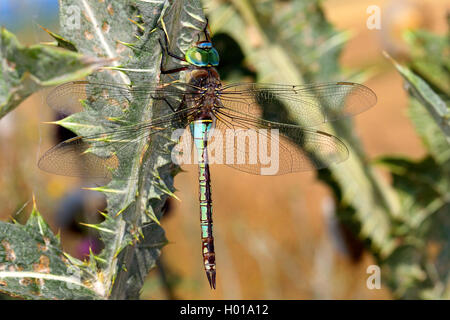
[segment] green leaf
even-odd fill
[[[450,259],[449,234],[450,226],[450,190],[449,167],[440,165],[431,157],[427,157],[420,161],[412,161],[406,158],[396,157],[385,157],[376,161],[391,172],[393,180],[393,185],[399,196],[405,216],[402,220],[397,222],[392,231],[401,244],[388,258],[383,261],[385,268],[384,276],[394,291],[394,295],[404,298],[413,298],[444,299],[448,293],[448,286]]]
[[[52,86],[84,77],[107,62],[103,59],[97,59],[89,58],[83,55],[51,46],[40,45],[26,46],[21,45],[15,36],[4,28],[1,28],[0,35],[0,118],[15,108],[31,94],[45,87]]]
[[[59,238],[54,235],[34,205],[33,210],[30,217],[25,225],[0,222],[0,291],[11,295],[28,299],[102,299],[102,293],[97,284],[97,275],[88,271],[81,261],[76,260],[63,252],[60,243]]]
[[[394,296],[409,299],[448,299],[450,295],[449,276],[450,257],[449,238],[450,222],[449,218],[450,208],[450,186],[449,109],[446,104],[449,100],[449,82],[448,61],[449,47],[448,36],[440,36],[421,31],[407,32],[407,38],[411,46],[411,60],[409,64],[412,70],[399,64],[391,59],[393,63],[405,80],[410,97],[409,115],[429,154],[419,161],[397,156],[385,156],[376,162],[390,171],[395,189],[401,204],[402,213],[393,220],[391,232],[398,245],[390,255],[378,260],[383,266],[383,277],[392,289]]]
[[[409,44],[411,57],[410,66],[412,70],[432,86],[449,96],[450,96],[450,44],[449,40],[450,30],[450,26],[447,35],[437,35],[423,30],[411,31],[407,31],[404,36]]]
[[[428,217],[443,206],[450,198],[450,183],[447,167],[438,165],[432,157],[427,157],[419,162],[402,157],[383,157],[376,162],[389,169],[393,177],[393,185],[399,196],[403,210],[408,216],[402,222],[402,226],[407,227],[414,228],[418,226]]]
[[[391,59],[394,65],[407,83],[409,92],[424,106],[445,135],[450,145],[450,108],[447,106],[445,101],[437,94],[436,94],[424,80],[415,74],[408,68],[398,64],[395,60]]]
[[[440,165],[450,167],[450,147],[445,135],[437,124],[433,119],[430,114],[416,98],[410,96],[410,105],[408,110],[410,119],[411,119],[417,131],[429,153],[432,155],[436,162]]]

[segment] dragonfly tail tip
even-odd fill
[[[206,273],[211,289],[216,289],[216,274],[215,270],[207,270]]]

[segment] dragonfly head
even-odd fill
[[[185,57],[186,61],[192,65],[199,67],[205,67],[218,66],[219,62],[219,55],[217,51],[213,46],[210,40],[206,41],[200,41],[187,50]]]

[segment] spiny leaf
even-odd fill
[[[390,59],[405,80],[410,97],[409,113],[417,131],[430,154],[419,161],[397,156],[384,156],[376,162],[389,170],[393,180],[393,184],[401,204],[402,214],[396,216],[390,232],[399,244],[390,255],[378,260],[382,264],[383,277],[392,289],[394,296],[409,299],[449,299],[450,287],[448,282],[450,261],[449,257],[450,197],[450,154],[448,130],[449,126],[449,110],[444,101],[448,99],[448,83],[444,83],[448,76],[448,44],[448,38],[441,37],[418,31],[408,34],[409,40],[414,40],[410,65],[422,75],[423,79],[409,69]]]
[[[84,77],[108,62],[108,60],[89,58],[81,54],[50,46],[41,45],[25,46],[21,45],[15,36],[4,28],[0,29],[0,62],[1,66],[0,81],[0,118],[12,110],[33,93],[45,87],[59,84]]]
[[[392,63],[403,77],[408,85],[408,89],[411,93],[428,111],[436,123],[441,129],[445,135],[450,145],[450,107],[447,106],[445,101],[441,99],[441,97],[433,91],[427,83],[421,78],[415,74],[408,68],[401,65],[391,58]]]
[[[450,167],[450,147],[445,135],[437,124],[421,103],[416,98],[410,97],[409,116],[429,153],[433,156],[438,165]]]
[[[428,156],[418,162],[402,157],[383,157],[377,161],[391,172],[393,179],[393,185],[399,196],[405,215],[404,219],[396,224],[392,231],[401,240],[401,244],[388,258],[383,261],[384,276],[394,290],[394,295],[403,298],[426,298],[430,299],[445,298],[445,288],[448,284],[450,260],[449,252],[450,202],[450,183],[448,166],[439,165],[432,157]]]
[[[443,35],[434,34],[424,30],[408,31],[403,34],[409,45],[411,57],[410,66],[413,72],[419,75],[433,87],[444,93],[448,96],[450,96],[450,54],[449,47],[450,25],[448,25],[448,33]]]
[[[76,52],[77,50],[74,44],[62,37],[48,29],[42,26],[39,26],[45,31],[52,37],[56,40],[57,46],[68,50]]]
[[[443,206],[450,198],[450,182],[446,166],[439,166],[432,157],[427,157],[420,161],[413,161],[404,157],[385,157],[377,160],[377,163],[382,165],[390,171],[394,179],[393,184],[399,196],[403,210],[407,213],[408,217],[402,221],[403,226],[408,225],[413,228],[423,222],[429,216],[441,207],[436,207],[436,200]]]
[[[95,275],[82,266],[79,261],[69,256],[63,252],[58,238],[54,235],[49,227],[45,222],[35,206],[26,225],[0,222],[0,291],[11,295],[29,299],[102,299],[101,294],[94,289],[91,284],[95,282]]]

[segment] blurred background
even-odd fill
[[[170,243],[164,248],[158,267],[151,271],[144,286],[141,298],[150,299],[387,299],[394,298],[390,289],[383,283],[380,289],[368,290],[366,283],[368,277],[367,268],[376,262],[357,237],[336,218],[333,191],[325,184],[317,180],[315,172],[298,173],[277,177],[254,176],[234,170],[225,166],[212,168],[212,183],[218,279],[217,290],[210,291],[202,266],[198,202],[197,169],[190,166],[175,177],[176,194],[180,200],[170,199],[162,223]],[[423,157],[426,152],[407,115],[408,97],[403,88],[403,80],[392,64],[381,54],[384,49],[397,59],[408,59],[409,49],[402,35],[405,30],[418,28],[442,35],[447,32],[446,17],[450,4],[445,0],[396,1],[331,0],[322,2],[326,18],[338,30],[348,32],[349,38],[338,61],[343,69],[365,70],[365,84],[377,93],[378,101],[376,106],[354,118],[354,132],[361,140],[369,160],[387,154],[399,154],[416,159]],[[97,252],[102,249],[94,234],[82,226],[78,222],[95,223],[101,219],[97,213],[104,205],[102,195],[80,190],[80,182],[73,179],[46,174],[36,167],[37,160],[43,152],[71,134],[43,122],[55,120],[64,115],[55,115],[45,104],[45,92],[31,96],[17,109],[0,120],[0,219],[4,221],[12,219],[25,222],[31,210],[32,194],[36,196],[37,206],[55,233],[60,229],[63,248],[73,256],[83,258],[91,247]],[[51,40],[39,25],[58,31],[58,4],[56,0],[0,0],[0,24],[16,34],[22,43],[29,44]],[[382,30],[369,30],[366,25],[369,14],[365,10],[374,3],[381,8]],[[230,44],[224,37],[217,37],[218,49],[222,57]],[[243,67],[241,73],[249,80],[252,76],[252,68]],[[391,176],[377,168],[388,182]],[[221,67],[226,71],[233,67],[226,64]]]

